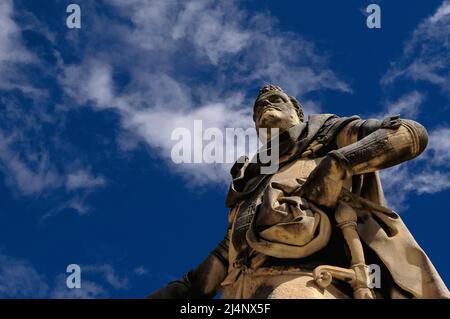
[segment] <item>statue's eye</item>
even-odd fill
[[[271,96],[269,99],[270,102],[275,103],[282,103],[284,102],[282,98],[279,96]]]

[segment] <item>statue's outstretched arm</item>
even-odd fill
[[[171,299],[202,298],[213,298],[220,289],[220,285],[227,275],[228,267],[228,254],[229,236],[227,231],[227,234],[224,238],[200,265],[186,274],[179,280],[171,282],[164,287],[151,294],[146,298],[155,299]]]
[[[423,152],[428,142],[428,135],[426,129],[420,124],[414,121],[401,119],[397,116],[387,118],[378,125],[374,123],[370,125],[364,124],[360,127],[358,141],[337,149],[328,154],[333,157],[352,175],[366,173],[393,166],[414,158]]]
[[[335,205],[344,180],[351,176],[372,172],[399,164],[414,158],[423,152],[428,142],[428,135],[426,129],[416,121],[400,119],[397,115],[381,121],[372,120],[368,121],[357,121],[342,130],[337,137],[337,149],[330,152],[326,156],[311,174],[301,189],[305,197],[321,205],[331,207]],[[344,144],[345,146],[338,148]]]

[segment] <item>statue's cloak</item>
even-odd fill
[[[377,262],[381,261],[398,289],[392,290],[390,297],[397,298],[411,297],[416,298],[450,298],[449,291],[428,257],[415,240],[398,214],[387,208],[378,172],[359,175],[355,180],[352,189],[359,188],[359,194],[354,196],[351,204],[357,212],[358,216],[357,229],[362,241],[376,259],[366,261]],[[350,122],[359,119],[358,117],[340,117],[330,114],[310,115],[308,121],[281,133],[279,139],[280,167],[299,158],[302,153],[320,144],[323,155],[333,147],[332,143],[340,129]],[[254,194],[264,188],[264,184],[270,177],[259,173],[262,164],[247,159],[236,162],[231,171],[233,178],[226,201],[226,205],[231,208],[240,202],[248,201],[251,197],[255,198]],[[251,226],[246,232],[253,231]]]
[[[394,282],[403,290],[407,292],[416,298],[450,298],[449,292],[437,271],[426,254],[418,244],[398,214],[386,207],[384,196],[378,172],[365,174],[361,196],[364,199],[369,200],[371,205],[356,205],[356,209],[359,216],[358,220],[357,229],[361,239],[369,248],[373,250],[388,270]]]

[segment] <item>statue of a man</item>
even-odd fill
[[[449,298],[449,292],[433,265],[414,239],[399,216],[386,206],[378,174],[379,170],[413,159],[424,151],[429,138],[424,127],[416,122],[393,116],[380,120],[361,120],[358,116],[340,117],[330,114],[311,115],[305,124],[302,108],[298,101],[276,86],[268,85],[261,89],[255,102],[253,118],[257,129],[266,128],[268,133],[258,135],[269,146],[276,140],[279,147],[278,170],[272,174],[261,174],[259,161],[237,161],[231,169],[232,180],[226,202],[230,209],[228,228],[225,237],[203,262],[180,279],[151,294],[148,298],[212,298],[221,290],[223,298]],[[280,133],[271,137],[270,128],[278,128]]]

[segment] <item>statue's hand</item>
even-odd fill
[[[331,208],[335,206],[343,185],[346,174],[345,168],[334,158],[330,156],[326,156],[320,163],[311,173],[306,181],[299,190],[300,195],[313,203]]]
[[[190,286],[183,277],[182,280],[170,282],[170,283],[156,291],[146,297],[146,299],[184,299],[189,298],[192,292]]]

